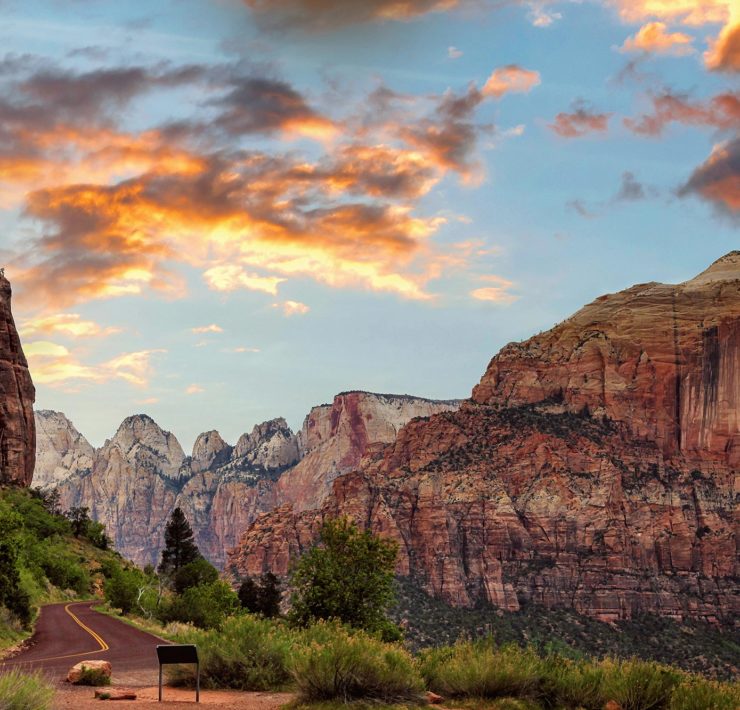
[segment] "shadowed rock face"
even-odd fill
[[[31,482],[35,464],[35,427],[33,409],[35,398],[35,391],[11,311],[11,285],[4,275],[0,275],[0,483],[28,486]]]
[[[740,610],[736,548],[740,386],[740,253],[732,252],[692,281],[677,285],[646,284],[600,298],[548,332],[522,343],[508,345],[493,359],[472,397],[457,410],[406,424],[393,444],[371,453],[355,472],[339,477],[319,510],[298,511],[287,505],[257,519],[230,556],[230,564],[241,574],[286,573],[290,559],[311,546],[325,517],[345,515],[399,541],[399,574],[410,576],[432,594],[461,607],[484,601],[512,611],[531,601],[550,607],[565,606],[604,620],[625,619],[644,612],[730,623]]]
[[[318,508],[330,491],[333,479],[353,469],[373,444],[391,443],[400,427],[415,416],[423,416],[457,407],[458,401],[438,402],[412,397],[353,392],[338,395],[332,404],[313,408],[297,436],[281,418],[258,424],[232,447],[215,430],[201,434],[194,444],[192,456],[186,458],[175,436],[162,430],[151,418],[141,414],[125,420],[114,437],[92,455],[92,465],[84,466],[87,443],[63,414],[45,412],[44,428],[53,431],[54,448],[45,437],[34,481],[35,485],[56,485],[64,508],[83,505],[89,507],[94,518],[104,523],[119,552],[141,565],[158,562],[164,528],[174,507],[181,507],[194,529],[196,541],[202,553],[219,568],[226,564],[226,551],[236,545],[240,537],[256,517],[287,501]]]

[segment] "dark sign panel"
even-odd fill
[[[158,645],[156,648],[160,665],[173,664],[197,664],[199,661],[196,645]]]

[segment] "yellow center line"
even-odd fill
[[[73,619],[73,621],[92,637],[99,644],[99,648],[92,651],[75,653],[50,657],[36,658],[25,661],[21,660],[15,661],[11,659],[6,663],[0,662],[0,665],[13,665],[26,663],[30,664],[53,660],[58,660],[82,656],[89,656],[95,653],[109,650],[109,646],[102,637],[82,622],[69,608],[76,604],[80,604],[80,602],[67,604],[64,608],[65,612]]]

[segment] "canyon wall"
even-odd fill
[[[737,547],[740,433],[737,422],[740,397],[740,252],[732,252],[694,279],[680,285],[645,284],[602,297],[551,330],[522,343],[508,345],[493,359],[471,397],[458,410],[407,423],[390,446],[372,449],[356,470],[334,480],[332,492],[316,510],[284,505],[256,520],[230,555],[230,566],[240,574],[287,573],[289,561],[313,544],[323,519],[343,514],[400,543],[399,574],[408,576],[430,593],[460,607],[486,603],[514,611],[534,602],[550,607],[568,607],[610,622],[647,612],[731,624],[740,610]]]
[[[31,482],[35,465],[35,426],[33,410],[35,391],[11,311],[11,286],[4,274],[0,273],[0,484],[8,484],[28,486]]]

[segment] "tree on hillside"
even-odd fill
[[[344,518],[325,521],[320,534],[320,542],[297,561],[291,574],[292,602],[291,620],[305,626],[318,619],[337,619],[351,627],[381,632],[388,638],[399,637],[399,630],[385,615],[395,598],[394,573],[398,550],[397,542],[371,534],[369,530],[360,531],[354,523]]]
[[[272,618],[280,615],[280,604],[282,597],[280,582],[274,574],[268,572],[262,576],[258,583],[252,578],[245,579],[241,584],[238,591],[239,600],[242,607],[250,612],[260,614],[267,618]]]
[[[89,508],[85,506],[71,508],[66,514],[66,516],[70,522],[74,536],[78,538],[86,535],[91,521],[89,514]]]
[[[166,527],[164,536],[165,546],[162,552],[161,561],[158,568],[159,573],[165,575],[172,575],[186,565],[199,559],[201,555],[194,541],[193,531],[182,510],[177,506],[173,511]]]

